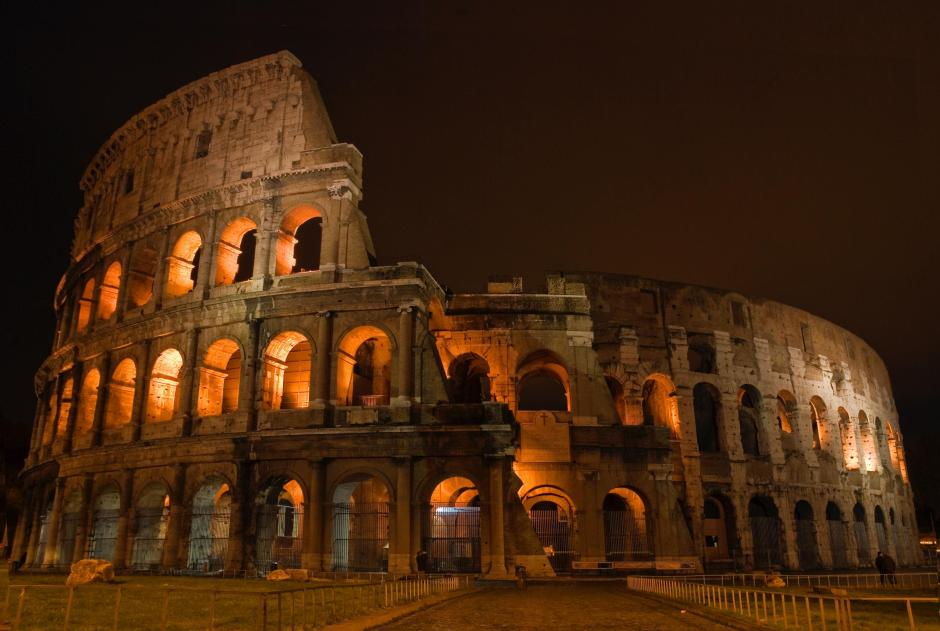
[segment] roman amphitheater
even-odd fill
[[[37,405],[30,454],[21,478],[26,500],[11,553],[31,568],[61,568],[84,557],[109,559],[117,569],[257,575],[278,567],[324,571],[469,572],[499,579],[525,566],[529,574],[765,568],[805,569],[870,566],[878,550],[910,565],[917,554],[911,490],[889,377],[879,356],[860,337],[798,308],[715,289],[602,273],[551,273],[540,293],[525,293],[520,278],[491,278],[484,293],[451,294],[418,262],[378,265],[362,202],[362,154],[337,139],[315,83],[292,54],[281,52],[219,71],[181,88],[131,118],[99,149],[80,181],[85,200],[77,216],[70,264],[55,292],[57,323],[52,352],[36,373]]]

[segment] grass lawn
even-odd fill
[[[112,629],[117,611],[120,629],[160,629],[166,598],[166,629],[209,629],[211,618],[216,629],[261,629],[263,616],[267,618],[269,628],[277,628],[278,615],[287,627],[292,618],[299,627],[305,613],[307,624],[339,620],[373,606],[382,596],[381,586],[370,591],[368,587],[332,587],[327,583],[270,582],[262,580],[155,576],[119,576],[112,585],[94,584],[75,588],[70,617],[70,629]],[[21,615],[21,629],[54,629],[63,627],[69,591],[64,587],[65,575],[18,575],[9,580],[4,569],[0,574],[0,597],[9,597],[8,620],[15,618],[22,585],[28,585]],[[306,596],[299,593],[277,596],[274,592],[302,587],[308,588]],[[214,606],[210,590],[216,590]]]

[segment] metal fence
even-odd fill
[[[256,567],[263,572],[275,568],[300,568],[301,559],[303,513],[292,506],[280,505],[263,505],[258,507],[256,518]]]
[[[191,524],[187,570],[204,573],[213,573],[223,570],[228,549],[230,521],[230,511],[226,509],[221,511],[208,510],[204,511],[194,511],[191,515]]]
[[[861,521],[854,521],[853,526],[856,542],[856,547],[859,565],[871,566],[873,559],[869,546],[867,527],[865,523]]]
[[[115,509],[98,509],[94,513],[90,536],[88,540],[85,558],[92,558],[110,560],[114,558],[117,535],[119,510]]]
[[[772,577],[782,579],[787,587],[831,587],[875,590],[884,589],[928,589],[937,587],[937,572],[902,572],[893,575],[893,581],[877,573],[798,574],[774,574]],[[734,587],[764,587],[769,576],[765,573],[735,573],[733,574],[685,575],[673,577],[669,580],[683,582]]]
[[[906,614],[908,629],[917,629],[914,606],[920,603],[938,603],[937,597],[851,597],[816,594],[799,594],[744,587],[727,587],[654,577],[628,577],[628,589],[652,593],[672,599],[692,603],[749,619],[757,624],[810,629],[826,629],[831,626],[839,631],[850,631],[854,628],[853,607],[856,611],[863,606],[873,603],[888,607],[888,615],[894,613],[899,616]],[[936,618],[936,608],[931,606],[929,614],[919,611],[920,621],[926,621],[926,615]]]
[[[577,559],[577,552],[573,549],[572,540],[571,524],[569,520],[563,518],[565,514],[556,509],[533,509],[528,512],[535,532],[555,572],[570,572],[572,561]]]
[[[139,630],[177,628],[279,630],[313,629],[425,598],[470,587],[471,576],[439,576],[435,577],[413,577],[381,582],[328,585],[264,591],[205,589],[92,584],[72,587],[61,585],[10,585],[6,594],[1,620],[10,620],[12,631],[38,628],[67,630],[71,627],[84,627]],[[48,605],[54,599],[59,605],[55,614]]]
[[[168,519],[169,509],[162,507],[156,508],[138,508],[135,513],[136,529],[132,559],[132,568],[137,569],[149,569],[157,567],[161,564]]]
[[[750,516],[749,520],[753,539],[753,559],[754,567],[763,568],[768,568],[782,565],[782,559],[780,541],[780,526],[778,517],[768,516]]]
[[[337,503],[333,505],[333,569],[340,571],[382,571],[387,569],[388,559],[389,510],[387,502],[377,503]]]
[[[473,506],[432,505],[428,512],[427,535],[424,543],[428,556],[428,572],[458,572],[475,573],[481,570],[480,507]]]
[[[832,558],[833,567],[838,568],[844,568],[849,566],[847,551],[847,544],[846,525],[840,520],[827,520]]]
[[[635,516],[633,512],[628,510],[603,510],[603,516],[605,539],[605,553],[608,561],[644,561],[651,560],[653,556],[647,525],[644,518]]]

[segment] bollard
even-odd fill
[[[69,591],[67,600],[64,620],[63,625],[63,631],[68,631],[69,627],[74,595],[74,587],[69,587]]]
[[[113,618],[113,627],[114,631],[117,631],[119,623],[119,619],[120,605],[122,597],[122,588],[123,587],[119,586],[116,593],[114,609]]]

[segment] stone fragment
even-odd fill
[[[113,581],[114,577],[114,571],[112,563],[106,560],[92,559],[85,559],[72,564],[69,576],[66,581],[66,585],[71,586],[86,584],[96,581],[104,582],[108,583]]]

